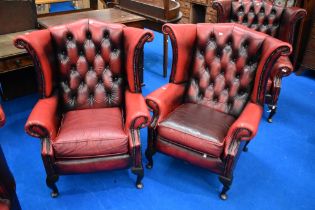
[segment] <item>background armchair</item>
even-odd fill
[[[265,34],[256,32],[238,24],[229,23],[221,24],[180,24],[176,25],[166,24],[163,28],[164,33],[169,35],[172,43],[173,51],[173,60],[171,76],[168,84],[153,92],[146,97],[146,102],[154,114],[149,128],[148,147],[145,154],[148,160],[147,168],[153,168],[153,156],[156,151],[181,159],[193,164],[207,169],[218,174],[224,186],[220,195],[223,200],[227,198],[226,193],[232,183],[233,175],[233,170],[241,150],[256,134],[261,117],[265,98],[265,91],[271,68],[280,56],[289,56],[291,49],[290,45]]]
[[[137,176],[136,188],[142,188],[143,169],[141,159],[141,149],[139,129],[147,125],[150,117],[142,94],[139,73],[141,69],[142,53],[145,42],[153,40],[153,34],[149,31],[128,27],[118,24],[111,24],[85,19],[76,22],[30,33],[16,38],[15,45],[20,48],[25,48],[32,56],[38,73],[40,94],[41,98],[33,109],[25,126],[26,131],[29,135],[42,139],[42,149],[41,153],[47,175],[46,183],[52,190],[52,197],[59,195],[56,183],[59,175],[126,168],[130,167]]]
[[[20,210],[21,208],[16,193],[16,186],[14,178],[8,166],[1,147],[0,145],[0,210]],[[5,123],[6,118],[2,108],[0,104],[0,127],[2,127]]]
[[[213,8],[217,10],[217,22],[220,23],[233,22],[242,24],[254,30],[259,31],[286,42],[290,43],[294,48],[297,43],[298,33],[299,32],[298,28],[299,24],[306,16],[306,11],[303,9],[295,7],[283,7],[275,5],[269,1],[257,0],[244,0],[240,1],[230,0],[218,0],[213,3]],[[281,87],[281,81],[283,77],[290,75],[293,70],[292,62],[295,66],[297,55],[292,52],[290,58],[285,56],[280,58],[274,66],[268,82],[265,102],[270,110],[270,113],[268,118],[268,122],[272,123],[272,118],[276,112],[277,108],[278,99]]]

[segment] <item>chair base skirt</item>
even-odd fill
[[[176,158],[181,159],[190,163],[206,169],[209,170],[214,173],[221,175],[223,170],[224,170],[224,164],[220,158],[212,157],[202,153],[188,149],[179,145],[175,145],[174,143],[171,143],[164,139],[159,136],[158,135],[158,139],[156,143],[156,149],[162,153],[163,153]]]
[[[141,190],[143,187],[142,181],[144,174],[142,165],[138,167],[131,167],[131,157],[128,153],[123,155],[116,156],[95,158],[83,159],[74,159],[70,160],[64,159],[62,160],[58,159],[54,161],[56,162],[46,161],[51,159],[47,157],[43,158],[46,171],[47,175],[46,182],[47,186],[52,190],[51,195],[52,199],[58,197],[59,193],[56,183],[59,179],[59,175],[67,175],[74,174],[89,173],[101,171],[122,169],[131,168],[132,173],[137,174],[136,187]]]
[[[224,161],[220,158],[216,157],[212,157],[208,155],[198,151],[192,150],[181,145],[176,144],[156,134],[154,130],[149,130],[151,135],[149,141],[150,143],[145,153],[148,160],[147,168],[150,169],[153,167],[153,159],[152,157],[156,151],[160,152],[167,155],[186,161],[192,164],[206,169],[214,173],[219,175],[219,181],[223,184],[223,188],[219,196],[223,200],[227,200],[227,192],[232,184],[233,178],[233,171],[240,154],[247,145],[244,141],[236,141],[235,156],[232,157],[228,156]]]
[[[122,169],[129,168],[130,166],[131,158],[129,154],[124,155],[108,157],[92,158],[88,159],[66,160],[58,160],[54,163],[55,169],[57,174],[63,175],[81,173],[88,173],[102,171],[117,169]]]

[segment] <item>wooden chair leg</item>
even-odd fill
[[[268,117],[268,122],[271,123],[272,123],[272,117],[276,114],[277,106],[273,105],[275,106],[270,106],[270,113]]]
[[[54,198],[58,197],[59,193],[58,189],[56,185],[57,180],[58,182],[59,176],[57,175],[47,175],[46,182],[47,186],[52,190],[51,195],[52,198]]]
[[[223,184],[223,188],[220,194],[220,198],[223,200],[227,200],[228,197],[226,193],[227,193],[228,189],[229,190],[232,183],[233,178],[232,180],[232,178],[228,178],[223,176],[220,176],[219,179],[222,184]]]
[[[155,136],[154,131],[152,128],[148,128],[148,133],[147,148],[145,152],[146,160],[147,158],[148,162],[146,165],[147,170],[148,169],[152,169],[153,165],[153,156],[155,152],[154,149],[154,140]]]
[[[248,150],[248,145],[250,142],[251,141],[247,141],[244,146],[243,148],[243,152],[247,152]]]
[[[142,189],[143,187],[142,178],[143,180],[144,175],[144,171],[142,165],[140,166],[142,167],[133,167],[131,170],[133,174],[137,175],[136,186],[137,189]]]

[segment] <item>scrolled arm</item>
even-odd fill
[[[256,135],[260,121],[262,116],[263,110],[262,106],[259,105],[254,103],[249,102],[246,106],[241,114],[235,122],[233,123],[228,132],[225,143],[225,155],[228,155],[229,153],[230,146],[234,139],[235,140],[243,140],[248,141],[250,140]]]
[[[132,129],[136,129],[143,128],[147,126],[150,120],[150,115],[148,109],[146,105],[145,100],[141,93],[133,93],[127,90],[126,89],[125,98],[125,109],[126,113],[125,130],[127,131]]]
[[[271,79],[275,78],[276,77],[282,78],[283,77],[289,76],[293,71],[293,66],[288,56],[280,56],[273,67],[271,74]]]
[[[126,117],[125,124],[125,131],[127,132],[129,141],[129,150],[133,159],[133,165],[134,167],[138,167],[142,164],[141,157],[141,143],[140,138],[139,129],[147,126],[150,120],[150,115],[148,110],[146,106],[144,98],[141,93],[133,93],[128,90],[126,90],[125,97],[125,113]]]
[[[139,73],[144,70],[142,69],[143,65],[143,49],[145,42],[149,42],[153,40],[154,38],[154,34],[150,31],[136,28],[128,27],[124,27],[123,31],[124,33],[124,44],[125,60],[125,64],[128,81],[129,89],[132,92],[141,92],[141,84],[140,77]]]
[[[158,124],[160,122],[171,112],[183,102],[183,97],[185,89],[185,85],[183,84],[176,84],[170,83],[163,86],[150,94],[146,97],[146,102],[148,107],[153,111],[153,115],[150,126],[155,128]]]
[[[41,139],[48,138],[52,140],[54,140],[57,134],[58,129],[59,125],[59,119],[57,111],[58,107],[58,97],[56,96],[52,96],[52,97],[39,100],[33,109],[26,123],[25,128],[26,132],[30,135],[34,137],[41,138]]]
[[[219,23],[230,22],[230,17],[232,2],[232,0],[217,0],[212,3],[213,10],[214,8],[217,12],[217,22]]]
[[[0,127],[1,127],[5,124],[6,120],[6,117],[1,105],[0,106]]]

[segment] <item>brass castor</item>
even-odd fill
[[[227,200],[228,197],[226,193],[221,193],[220,195],[220,199],[223,200]]]
[[[272,118],[268,118],[268,123],[272,123]]]
[[[143,189],[143,187],[144,187],[142,183],[137,183],[136,186],[137,189]]]
[[[147,163],[146,166],[147,169],[152,169],[153,166],[151,165],[153,164]]]
[[[223,184],[223,188],[220,194],[220,199],[223,200],[227,200],[228,197],[226,193],[230,188],[230,187],[232,183],[233,177],[231,176],[232,177],[228,177],[220,176],[219,179],[222,184]]]
[[[57,198],[59,195],[59,193],[57,192],[51,192],[51,197],[53,198]]]

